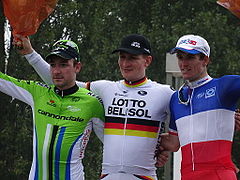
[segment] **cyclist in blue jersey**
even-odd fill
[[[207,41],[202,37],[195,35],[185,35],[178,40],[176,47],[172,49],[171,53],[176,53],[178,64],[184,80],[187,80],[184,84],[178,91],[174,93],[171,99],[170,106],[171,116],[168,136],[163,136],[161,145],[166,149],[172,151],[177,151],[181,147],[182,156],[181,169],[182,180],[236,180],[236,168],[231,159],[231,154],[234,129],[234,113],[238,99],[240,98],[240,76],[234,75],[229,75],[218,78],[213,78],[208,75],[207,69],[210,59],[210,48]]]
[[[74,42],[66,40],[60,40],[55,44],[54,48],[47,57],[46,59],[50,66],[50,72],[52,81],[54,85],[49,86],[42,83],[31,81],[19,80],[4,74],[0,72],[0,91],[20,100],[30,105],[33,112],[33,158],[31,170],[29,176],[29,180],[47,179],[56,180],[84,180],[84,175],[82,161],[87,143],[91,132],[93,128],[99,132],[97,133],[102,140],[103,136],[103,130],[104,110],[102,104],[94,94],[85,88],[79,88],[76,84],[76,74],[81,70],[81,64],[79,60],[79,52],[78,47]]]

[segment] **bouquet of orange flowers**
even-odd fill
[[[28,36],[36,33],[39,27],[43,20],[47,18],[52,12],[56,6],[58,0],[2,0],[3,4],[4,14],[7,18],[8,19],[13,31],[13,35],[18,34],[25,36]]]
[[[239,18],[240,18],[240,0],[218,0],[217,3],[222,6],[229,10],[230,11]]]

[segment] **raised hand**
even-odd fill
[[[29,54],[33,52],[33,49],[31,45],[29,37],[20,35],[15,35],[13,40],[13,44],[16,48],[17,49],[19,54],[24,55]]]

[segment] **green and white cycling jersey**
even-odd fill
[[[33,113],[33,160],[29,178],[29,180],[77,180],[83,180],[84,176],[82,164],[82,159],[84,155],[84,151],[93,127],[98,130],[97,136],[98,135],[103,137],[103,128],[104,110],[102,105],[98,99],[94,97],[93,93],[83,88],[76,87],[76,85],[67,92],[61,96],[53,86],[48,86],[37,82],[31,81],[19,80],[1,73],[0,74],[0,91],[20,100],[30,105]]]

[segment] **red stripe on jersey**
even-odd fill
[[[186,145],[182,147],[181,146],[182,156],[182,173],[190,172],[194,170],[199,170],[218,169],[222,167],[226,168],[227,169],[235,169],[234,165],[231,159],[232,142],[231,141],[221,140],[217,140],[215,141],[211,141],[194,143]],[[193,153],[193,158],[192,156]]]
[[[124,124],[120,123],[105,123],[105,127],[104,128],[118,129],[124,129]]]
[[[145,176],[135,175],[135,174],[133,175],[142,180],[154,180],[154,178],[150,176]]]
[[[143,131],[154,132],[158,132],[159,127],[147,126],[141,125],[131,124],[127,124],[126,129],[138,130]]]
[[[154,132],[158,132],[159,127],[158,129],[158,127],[149,126],[141,125],[131,124],[127,124],[126,127],[127,130],[136,130],[141,131]],[[105,123],[105,128],[118,129],[124,129],[124,124],[120,123]]]
[[[169,131],[169,134],[173,135],[178,136],[178,133],[171,131]]]

